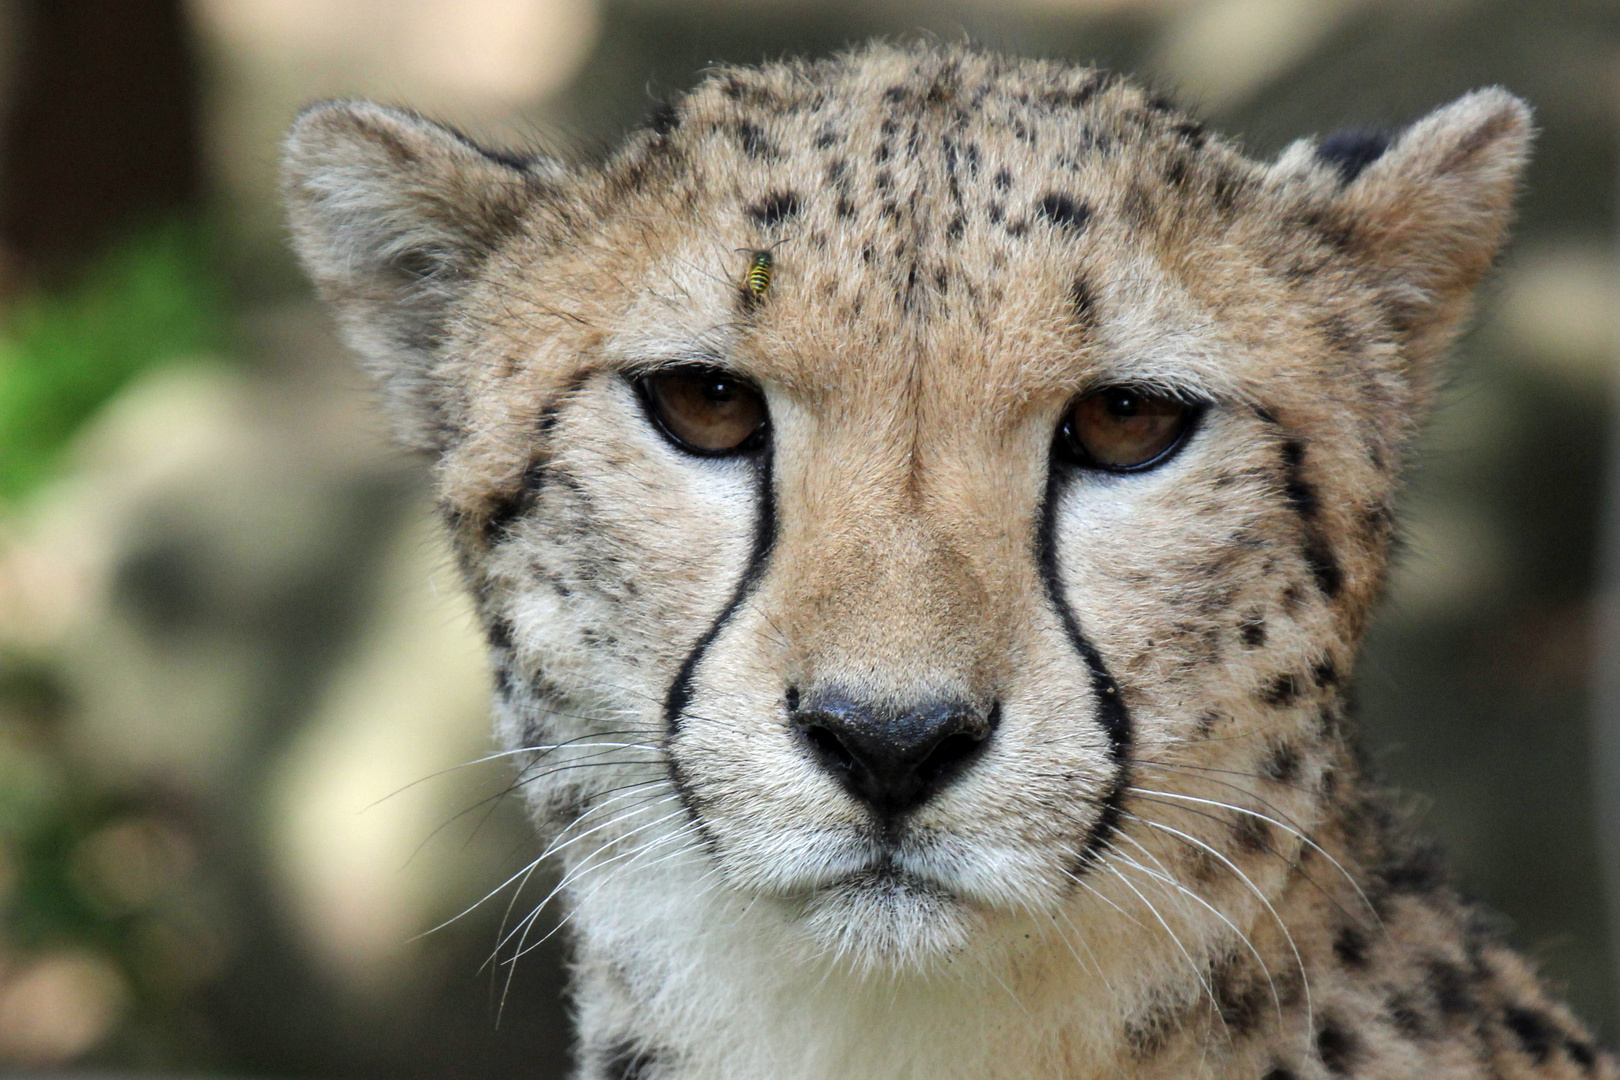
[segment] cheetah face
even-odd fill
[[[1250,162],[1179,113],[1098,72],[979,56],[875,50],[819,66],[717,74],[599,169],[491,154],[424,120],[362,104],[317,106],[290,136],[287,190],[301,253],[356,345],[380,368],[404,438],[436,456],[442,503],[492,644],[500,735],[527,762],[521,783],[554,838],[577,904],[604,890],[720,891],[774,917],[788,939],[876,964],[917,965],[953,955],[979,931],[1029,920],[1115,926],[1143,890],[1224,863],[1260,896],[1294,851],[1333,778],[1323,765],[1340,733],[1337,695],[1382,572],[1395,468],[1429,394],[1432,367],[1498,241],[1527,135],[1524,107],[1498,90],[1467,97],[1396,138],[1333,151],[1302,142],[1270,166]]]

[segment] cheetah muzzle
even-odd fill
[[[1532,133],[1526,105],[1500,89],[1472,93],[1397,134],[1298,141],[1272,163],[1251,160],[1172,105],[1104,72],[953,48],[872,46],[831,60],[716,70],[598,166],[492,152],[417,116],[354,101],[315,105],[286,140],[285,189],[297,250],[348,339],[377,373],[402,442],[432,456],[441,510],[490,644],[497,727],[560,875],[574,947],[580,1071],[585,1078],[1408,1077],[1615,1075],[1610,1061],[1465,904],[1358,773],[1342,694],[1388,558],[1398,474],[1470,299],[1502,240]],[[515,955],[538,935],[532,915],[506,944]]]

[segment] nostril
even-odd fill
[[[817,754],[827,766],[840,770],[847,771],[853,769],[856,764],[854,757],[834,732],[819,724],[811,724],[801,728],[803,735]]]
[[[984,740],[984,735],[965,731],[946,736],[919,764],[916,769],[917,774],[922,780],[930,782],[939,778],[977,752]]]

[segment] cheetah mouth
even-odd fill
[[[926,901],[928,905],[981,906],[991,900],[974,887],[976,876],[967,866],[974,860],[935,838],[929,842],[872,841],[820,863],[815,869],[803,868],[795,887],[784,891],[802,903],[839,897],[877,902]]]
[[[897,850],[889,849],[870,861],[867,865],[850,871],[820,886],[817,891],[837,890],[858,891],[862,890],[877,894],[923,893],[940,900],[958,900],[957,893],[950,883],[942,879],[936,870],[919,868],[900,858]]]
[[[955,904],[963,902],[963,898],[950,886],[936,878],[899,867],[890,862],[848,874],[821,887],[817,892],[859,895],[871,900],[882,901],[886,900],[897,903],[923,901],[933,904]]]

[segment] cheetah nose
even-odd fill
[[[999,705],[984,712],[964,702],[941,702],[911,709],[872,706],[838,694],[822,694],[792,711],[791,722],[803,738],[814,760],[858,799],[883,816],[897,816],[921,804],[970,765],[998,724]],[[797,695],[789,693],[790,704]]]

